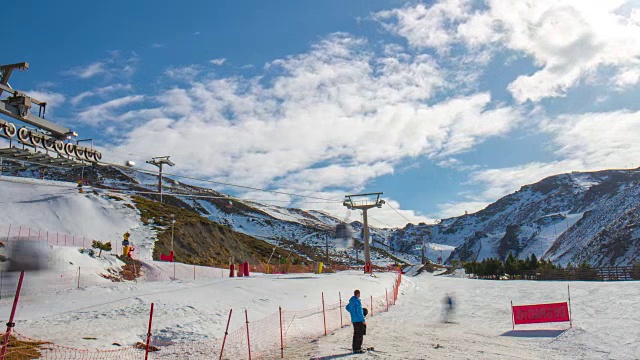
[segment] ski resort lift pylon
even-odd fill
[[[381,191],[377,193],[370,193],[346,195],[343,204],[346,207],[351,210],[363,210],[364,246],[364,251],[365,263],[364,272],[368,274],[372,273],[372,269],[370,256],[369,233],[367,215],[367,210],[374,207],[381,208],[385,201],[379,198],[383,194]],[[354,200],[355,198],[359,200]]]
[[[74,131],[45,119],[47,103],[33,98],[20,91],[13,89],[8,82],[13,70],[26,71],[29,67],[28,63],[23,62],[6,65],[0,65],[0,97],[5,91],[10,94],[6,99],[0,100],[0,113],[33,127],[30,128],[23,126],[18,129],[16,125],[0,118],[0,136],[9,140],[9,148],[0,149],[0,156],[8,159],[25,161],[40,165],[70,168],[84,166],[88,163],[97,163],[102,159],[102,155],[99,151],[72,143],[70,140],[78,136]],[[32,114],[31,109],[38,106],[38,115]],[[14,141],[23,145],[22,149],[13,146]],[[46,153],[40,153],[37,149],[44,149]],[[27,146],[33,148],[33,151],[25,149]]]

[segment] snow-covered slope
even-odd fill
[[[479,260],[489,257],[505,258],[510,251],[520,257],[526,257],[533,253],[539,258],[544,257],[560,263],[587,261],[598,265],[628,264],[636,260],[640,252],[636,207],[640,204],[638,188],[640,174],[639,170],[607,170],[598,172],[572,173],[552,176],[530,185],[526,185],[516,192],[500,199],[479,212],[442,220],[437,224],[409,224],[403,229],[385,229],[371,228],[373,261],[382,264],[404,258],[409,262],[419,261],[424,243],[425,256],[434,261],[439,257],[450,260]],[[300,254],[315,252],[314,258],[322,256],[328,241],[330,256],[334,261],[353,262],[356,257],[355,243],[361,241],[362,223],[357,221],[351,222],[355,241],[344,241],[333,237],[335,227],[342,220],[321,211],[288,208],[240,200],[212,190],[186,184],[164,178],[165,194],[174,193],[164,198],[167,203],[195,211],[213,221],[227,226],[235,231],[278,245],[292,248],[305,245],[307,251],[294,250]],[[84,176],[95,186],[132,194],[138,191],[154,192],[157,185],[155,176],[118,168],[100,167],[85,170]],[[50,172],[48,177],[72,179],[74,174]],[[180,196],[175,193],[188,193],[199,197]],[[73,192],[73,186],[67,185],[69,192]],[[362,248],[357,258],[362,259]],[[153,199],[157,195],[144,195]]]
[[[131,232],[130,239],[139,250],[139,257],[150,260],[156,236],[152,230],[141,223],[139,213],[129,200],[113,201],[107,192],[94,193],[93,191],[78,192],[74,183],[2,176],[0,180],[0,220],[0,235],[25,238],[48,240],[50,244],[62,244],[63,238],[71,245],[73,235],[75,245],[82,246],[84,242],[88,248],[92,240],[111,241],[114,248],[121,241],[125,232]]]

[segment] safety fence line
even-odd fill
[[[322,305],[315,308],[304,310],[286,310],[281,308],[275,313],[258,320],[251,320],[249,311],[245,310],[240,314],[245,320],[243,325],[232,331],[227,330],[234,310],[230,310],[225,332],[223,338],[189,342],[168,342],[153,335],[153,312],[154,306],[152,302],[145,342],[139,342],[135,345],[112,350],[82,349],[59,345],[50,342],[30,338],[14,331],[13,314],[9,321],[6,333],[0,337],[0,360],[63,359],[93,359],[97,360],[114,359],[131,360],[150,359],[242,359],[286,358],[288,349],[294,346],[296,342],[315,340],[332,333],[350,323],[350,317],[344,308],[348,302],[339,293],[339,303],[326,304],[322,293]],[[378,314],[388,311],[396,303],[403,274],[398,272],[392,287],[385,290],[385,294],[376,296],[371,295],[361,297],[363,307],[369,308],[369,316],[374,317]]]
[[[0,242],[15,240],[31,240],[46,241],[48,245],[90,248],[93,240],[104,242],[100,239],[84,236],[69,234],[62,232],[45,230],[24,225],[10,224],[8,226],[0,225]],[[118,250],[123,249],[118,243],[123,239],[108,240],[105,242],[112,242],[113,247],[111,253],[118,254]]]

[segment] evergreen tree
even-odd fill
[[[535,254],[533,252],[530,257],[529,264],[529,270],[535,270],[537,269],[539,265],[538,260]]]
[[[515,275],[519,274],[518,267],[518,263],[516,258],[514,257],[512,252],[509,252],[509,254],[506,260],[505,259],[504,268],[506,273],[510,275]]]

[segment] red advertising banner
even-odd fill
[[[514,320],[515,324],[547,323],[550,322],[561,322],[570,321],[569,312],[567,302],[558,303],[538,304],[532,305],[512,306]]]

